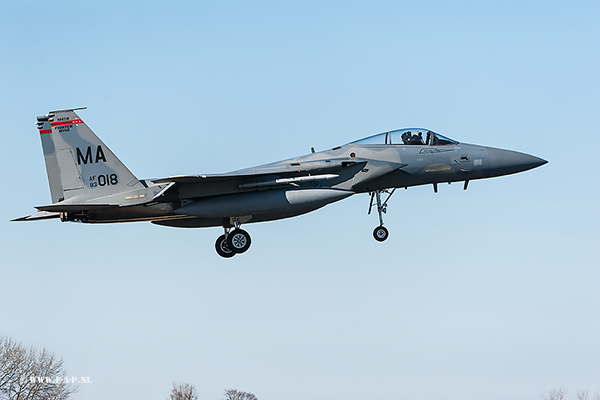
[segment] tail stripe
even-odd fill
[[[53,127],[58,126],[71,125],[84,123],[83,122],[81,119],[77,119],[69,121],[51,122],[51,126]]]

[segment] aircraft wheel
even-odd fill
[[[251,243],[251,239],[249,234],[245,231],[241,229],[235,229],[229,233],[227,240],[227,247],[237,254],[239,253],[243,253],[249,249]]]
[[[383,226],[379,226],[374,229],[373,234],[374,237],[376,241],[382,242],[386,240],[388,238],[389,234],[388,230]]]
[[[233,257],[236,253],[230,250],[227,244],[226,234],[222,234],[216,241],[215,246],[217,252],[220,256],[225,258],[229,258]]]

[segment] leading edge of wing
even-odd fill
[[[344,161],[340,162],[326,162],[313,163],[291,164],[287,167],[280,167],[276,168],[262,167],[251,168],[223,174],[189,175],[180,175],[157,179],[150,180],[156,184],[172,182],[183,184],[201,183],[227,181],[241,179],[246,180],[253,177],[266,178],[270,176],[289,177],[294,177],[318,173],[331,172],[361,163],[367,164],[362,161]]]

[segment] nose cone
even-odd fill
[[[516,173],[524,171],[538,167],[547,163],[547,161],[537,157],[518,152],[493,148],[487,148],[488,152],[489,168],[490,176],[498,176]]]

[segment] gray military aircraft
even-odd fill
[[[411,128],[384,132],[331,149],[286,160],[222,174],[173,176],[159,179],[139,180],[129,170],[74,112],[78,109],[52,111],[37,118],[53,204],[36,207],[38,213],[13,221],[28,221],[55,218],[86,223],[102,223],[148,221],[158,225],[190,228],[223,226],[224,232],[215,243],[216,252],[224,258],[248,251],[251,243],[250,235],[239,227],[243,224],[281,219],[304,214],[358,193],[370,193],[369,215],[374,206],[379,216],[379,223],[372,235],[380,243],[388,239],[388,230],[384,227],[383,217],[390,198],[396,189],[432,183],[435,193],[439,183],[463,181],[466,191],[469,181],[517,173],[546,164],[545,160],[519,152],[461,143],[426,129]]]

